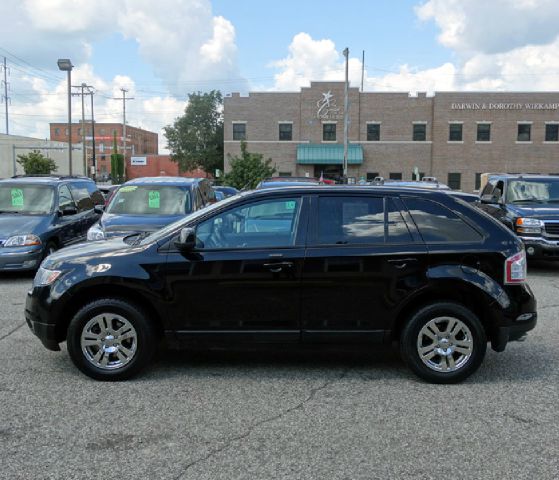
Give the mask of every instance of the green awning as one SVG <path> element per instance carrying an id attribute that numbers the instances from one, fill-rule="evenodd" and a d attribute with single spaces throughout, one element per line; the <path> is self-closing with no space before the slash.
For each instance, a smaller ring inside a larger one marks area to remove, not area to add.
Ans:
<path id="1" fill-rule="evenodd" d="M 343 164 L 343 160 L 344 148 L 343 144 L 305 144 L 297 146 L 297 164 Z M 348 164 L 363 164 L 363 151 L 361 145 L 353 144 L 348 144 Z"/>

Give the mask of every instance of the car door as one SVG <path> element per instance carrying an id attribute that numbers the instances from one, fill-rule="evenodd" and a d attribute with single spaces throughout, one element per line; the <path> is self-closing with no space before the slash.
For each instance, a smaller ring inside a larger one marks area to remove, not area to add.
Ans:
<path id="1" fill-rule="evenodd" d="M 196 225 L 197 246 L 192 252 L 184 253 L 171 248 L 168 254 L 167 268 L 170 314 L 177 335 L 183 339 L 197 341 L 228 341 L 295 342 L 300 340 L 300 280 L 305 251 L 304 246 L 307 222 L 308 200 L 302 196 L 292 194 L 262 199 L 252 199 L 212 214 Z"/>
<path id="2" fill-rule="evenodd" d="M 302 338 L 304 342 L 380 342 L 391 326 L 395 314 L 404 298 L 425 281 L 426 249 L 417 232 L 406 220 L 400 200 L 375 194 L 346 195 L 325 194 L 314 197 L 307 250 L 302 276 Z"/>
<path id="3" fill-rule="evenodd" d="M 80 234 L 79 219 L 77 222 L 77 213 L 78 209 L 73 197 L 67 184 L 63 184 L 58 187 L 58 215 L 55 222 L 58 238 L 62 246 L 66 246 L 80 241 Z M 71 214 L 63 214 L 64 211 L 69 211 L 73 209 L 75 213 Z"/>

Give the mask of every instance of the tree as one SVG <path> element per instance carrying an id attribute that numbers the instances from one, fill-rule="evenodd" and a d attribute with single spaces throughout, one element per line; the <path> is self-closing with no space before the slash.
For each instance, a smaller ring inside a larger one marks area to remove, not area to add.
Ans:
<path id="1" fill-rule="evenodd" d="M 124 154 L 118 154 L 117 140 L 116 131 L 113 134 L 113 152 L 111 155 L 111 178 L 113 184 L 119 184 L 124 183 Z"/>
<path id="2" fill-rule="evenodd" d="M 190 93 L 184 115 L 176 119 L 173 125 L 164 127 L 165 135 L 167 139 L 167 146 L 171 153 L 171 159 L 179 164 L 180 171 L 184 172 L 200 168 L 209 173 L 213 174 L 217 168 L 223 170 L 223 117 L 222 110 L 223 100 L 222 95 L 219 91 L 213 90 L 208 93 Z"/>
<path id="3" fill-rule="evenodd" d="M 224 184 L 240 189 L 246 188 L 250 189 L 255 188 L 259 181 L 271 176 L 276 172 L 275 168 L 270 166 L 272 159 L 264 160 L 262 154 L 248 152 L 246 142 L 241 140 L 241 155 L 233 157 L 229 156 L 231 168 L 231 171 L 225 175 Z"/>
<path id="4" fill-rule="evenodd" d="M 46 157 L 38 151 L 36 150 L 27 154 L 21 154 L 17 156 L 18 158 L 17 162 L 23 167 L 25 174 L 50 174 L 56 171 L 58 167 L 53 159 Z"/>

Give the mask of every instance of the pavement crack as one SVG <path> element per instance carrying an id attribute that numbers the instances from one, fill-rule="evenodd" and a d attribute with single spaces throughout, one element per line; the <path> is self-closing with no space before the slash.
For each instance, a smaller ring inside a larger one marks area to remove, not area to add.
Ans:
<path id="1" fill-rule="evenodd" d="M 347 374 L 350 369 L 346 369 L 339 375 L 332 379 L 327 381 L 316 387 L 311 389 L 308 395 L 300 402 L 293 406 L 281 411 L 277 414 L 263 419 L 250 425 L 245 432 L 236 436 L 230 438 L 221 446 L 211 451 L 204 456 L 191 462 L 185 466 L 183 470 L 178 476 L 174 477 L 174 480 L 178 480 L 184 476 L 189 469 L 208 460 L 212 457 L 222 452 L 231 446 L 235 442 L 244 440 L 250 436 L 254 430 L 265 424 L 273 422 L 291 413 L 304 407 L 307 403 L 311 402 L 320 391 L 324 390 L 334 383 L 343 379 Z"/>
<path id="2" fill-rule="evenodd" d="M 10 331 L 6 334 L 0 337 L 0 342 L 14 333 L 26 324 L 24 322 L 22 323 Z"/>

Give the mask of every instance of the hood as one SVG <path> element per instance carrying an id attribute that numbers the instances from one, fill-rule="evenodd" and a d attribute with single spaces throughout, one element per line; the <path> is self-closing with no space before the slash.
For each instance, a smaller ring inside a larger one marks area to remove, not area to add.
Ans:
<path id="1" fill-rule="evenodd" d="M 93 260 L 97 263 L 102 263 L 106 257 L 107 263 L 111 263 L 111 257 L 114 257 L 117 252 L 121 255 L 125 254 L 125 250 L 136 251 L 139 247 L 131 246 L 124 242 L 122 238 L 112 239 L 112 240 L 83 243 L 63 248 L 48 256 L 44 262 L 43 266 L 47 268 L 56 268 L 63 263 L 74 263 L 86 264 Z"/>
<path id="2" fill-rule="evenodd" d="M 559 220 L 559 204 L 553 203 L 554 204 L 538 203 L 523 203 L 521 204 L 508 204 L 507 207 L 514 217 L 527 217 L 545 220 Z"/>
<path id="3" fill-rule="evenodd" d="M 157 230 L 184 217 L 186 215 L 167 215 L 163 216 L 157 215 L 136 215 L 114 214 L 104 213 L 99 223 L 101 227 L 105 232 L 107 238 L 127 235 L 139 232 L 152 232 Z"/>
<path id="4" fill-rule="evenodd" d="M 30 215 L 15 215 L 4 213 L 0 214 L 0 239 L 6 239 L 14 235 L 28 234 L 32 233 L 38 235 L 42 234 L 46 229 L 48 227 L 42 224 L 48 223 L 48 216 Z"/>

